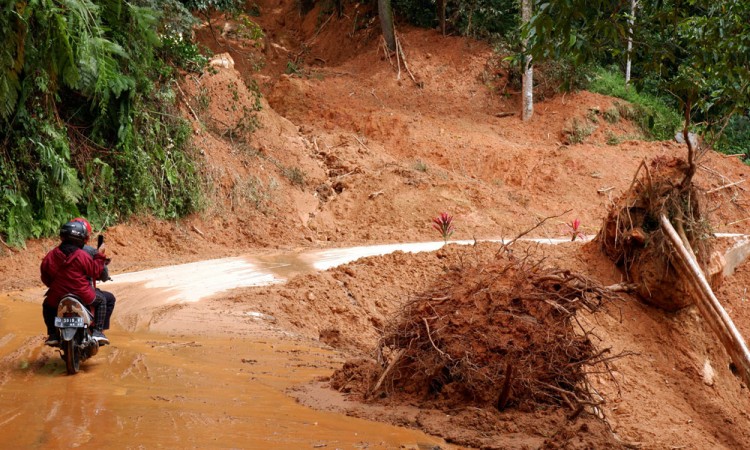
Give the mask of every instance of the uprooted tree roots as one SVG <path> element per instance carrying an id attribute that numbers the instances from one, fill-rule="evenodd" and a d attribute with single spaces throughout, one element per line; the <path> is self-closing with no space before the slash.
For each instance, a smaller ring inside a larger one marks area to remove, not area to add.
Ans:
<path id="1" fill-rule="evenodd" d="M 629 189 L 614 203 L 597 237 L 604 252 L 622 269 L 629 281 L 633 282 L 640 297 L 645 301 L 669 311 L 675 311 L 688 305 L 691 301 L 685 283 L 678 275 L 671 261 L 671 255 L 659 224 L 659 218 L 662 213 L 672 222 L 684 241 L 688 241 L 694 250 L 698 262 L 708 274 L 716 271 L 709 267 L 712 254 L 710 236 L 710 230 L 705 212 L 703 196 L 692 184 L 683 186 L 687 164 L 680 159 L 661 157 L 653 160 L 649 167 L 644 161 L 640 166 Z"/>
<path id="2" fill-rule="evenodd" d="M 343 386 L 357 376 L 366 386 L 365 396 L 371 398 L 389 397 L 396 400 L 417 401 L 422 406 L 450 409 L 471 405 L 502 410 L 510 406 L 531 411 L 539 404 L 567 406 L 575 416 L 587 406 L 595 407 L 601 399 L 587 382 L 585 373 L 597 365 L 597 371 L 608 371 L 609 349 L 595 353 L 588 331 L 577 325 L 575 314 L 578 309 L 595 310 L 613 294 L 594 281 L 569 271 L 542 268 L 529 257 L 519 258 L 503 252 L 492 263 L 473 268 L 455 269 L 447 274 L 438 287 L 408 302 L 397 319 L 386 328 L 378 349 L 379 367 L 371 362 L 369 375 L 362 372 L 363 362 L 347 364 L 332 377 L 332 386 L 337 389 L 357 390 Z"/>

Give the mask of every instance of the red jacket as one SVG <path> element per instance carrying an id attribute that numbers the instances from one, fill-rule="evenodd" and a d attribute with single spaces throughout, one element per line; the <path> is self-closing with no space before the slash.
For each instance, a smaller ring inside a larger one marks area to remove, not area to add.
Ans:
<path id="1" fill-rule="evenodd" d="M 61 298 L 67 294 L 73 294 L 77 296 L 87 305 L 91 304 L 95 298 L 95 290 L 88 279 L 97 279 L 105 264 L 105 257 L 99 253 L 93 257 L 82 249 L 78 249 L 67 255 L 57 246 L 47 254 L 41 264 L 41 278 L 44 284 L 49 287 L 46 295 L 45 304 L 56 308 Z"/>

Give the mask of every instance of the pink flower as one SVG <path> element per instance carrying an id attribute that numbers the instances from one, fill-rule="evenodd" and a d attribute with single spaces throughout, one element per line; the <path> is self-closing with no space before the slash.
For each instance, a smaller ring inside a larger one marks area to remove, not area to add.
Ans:
<path id="1" fill-rule="evenodd" d="M 570 224 L 566 224 L 571 234 L 571 241 L 575 241 L 578 237 L 582 238 L 586 237 L 580 229 L 580 225 L 581 223 L 580 219 L 576 218 Z"/>
<path id="2" fill-rule="evenodd" d="M 433 224 L 433 228 L 439 232 L 443 238 L 445 243 L 455 231 L 454 225 L 452 223 L 453 217 L 445 211 L 438 216 L 432 219 Z"/>

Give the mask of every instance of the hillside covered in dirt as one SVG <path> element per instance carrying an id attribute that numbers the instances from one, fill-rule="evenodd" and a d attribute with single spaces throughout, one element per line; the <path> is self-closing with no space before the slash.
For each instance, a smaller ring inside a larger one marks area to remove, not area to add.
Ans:
<path id="1" fill-rule="evenodd" d="M 448 211 L 457 227 L 451 239 L 477 241 L 472 245 L 449 244 L 434 253 L 399 253 L 362 259 L 327 271 L 293 275 L 285 284 L 237 290 L 187 306 L 163 310 L 146 322 L 155 329 L 200 326 L 199 316 L 219 310 L 253 310 L 275 317 L 273 328 L 335 349 L 344 361 L 325 376 L 288 392 L 304 405 L 417 429 L 465 448 L 750 448 L 749 390 L 733 372 L 728 355 L 692 305 L 670 313 L 645 303 L 632 292 L 603 293 L 602 288 L 624 282 L 626 275 L 604 254 L 598 242 L 580 242 L 596 234 L 616 201 L 631 186 L 640 163 L 685 157 L 684 143 L 645 140 L 636 125 L 617 114 L 624 101 L 584 91 L 552 95 L 537 103 L 532 120 L 520 121 L 520 98 L 499 66 L 500 56 L 486 43 L 406 26 L 397 28 L 410 73 L 399 67 L 383 48 L 377 24 L 354 26 L 364 4 L 350 4 L 343 16 L 324 14 L 319 5 L 303 16 L 293 1 L 260 1 L 254 21 L 263 31 L 262 37 L 248 37 L 245 19 L 218 14 L 196 30 L 197 39 L 217 56 L 203 74 L 183 74 L 179 107 L 192 126 L 207 201 L 202 211 L 171 223 L 140 215 L 104 231 L 115 273 L 225 256 L 443 239 L 432 227 L 432 217 Z M 747 234 L 750 193 L 745 183 L 750 167 L 737 158 L 708 151 L 699 164 L 694 184 L 706 197 L 711 232 Z M 24 249 L 2 248 L 0 290 L 10 292 L 38 286 L 38 263 L 56 240 L 29 241 Z M 716 286 L 716 293 L 744 335 L 750 335 L 750 311 L 746 303 L 750 266 L 746 262 Z M 484 240 L 513 237 L 528 232 L 524 237 L 577 238 L 556 247 L 518 241 L 510 250 Z M 580 122 L 591 128 L 581 143 L 572 143 L 570 137 Z M 737 240 L 723 240 L 716 247 L 726 252 Z M 232 333 L 232 318 L 222 320 L 224 333 Z M 519 361 L 511 370 L 503 357 Z M 117 318 L 124 329 L 132 317 Z"/>

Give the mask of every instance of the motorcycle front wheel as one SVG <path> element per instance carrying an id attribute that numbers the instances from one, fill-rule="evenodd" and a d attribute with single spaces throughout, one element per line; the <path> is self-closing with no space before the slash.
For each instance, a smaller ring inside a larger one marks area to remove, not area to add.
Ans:
<path id="1" fill-rule="evenodd" d="M 74 341 L 76 339 L 71 339 L 73 340 L 63 342 L 63 359 L 65 360 L 67 372 L 70 375 L 74 375 L 79 371 L 81 358 L 80 350 Z"/>

